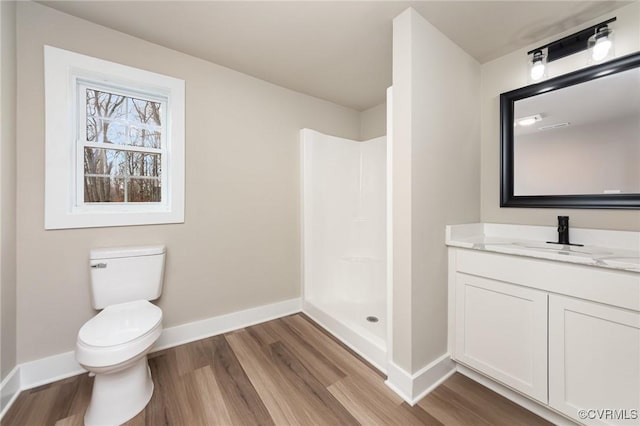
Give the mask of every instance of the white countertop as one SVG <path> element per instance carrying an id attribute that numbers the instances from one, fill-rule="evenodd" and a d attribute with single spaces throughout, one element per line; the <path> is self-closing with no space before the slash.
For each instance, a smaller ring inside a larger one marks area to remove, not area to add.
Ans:
<path id="1" fill-rule="evenodd" d="M 640 273 L 640 232 L 599 230 L 576 228 L 570 228 L 570 242 L 584 244 L 584 246 L 559 245 L 546 242 L 558 240 L 556 226 L 541 226 L 477 223 L 472 224 L 450 225 L 446 226 L 446 244 L 450 246 L 490 252 L 530 257 Z"/>

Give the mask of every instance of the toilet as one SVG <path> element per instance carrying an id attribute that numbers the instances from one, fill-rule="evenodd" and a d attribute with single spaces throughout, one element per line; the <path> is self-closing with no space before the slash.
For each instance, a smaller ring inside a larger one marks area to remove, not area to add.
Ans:
<path id="1" fill-rule="evenodd" d="M 154 387 L 147 361 L 147 354 L 162 332 L 162 310 L 149 302 L 160 297 L 162 290 L 166 248 L 161 245 L 95 249 L 90 251 L 91 302 L 93 307 L 102 310 L 82 326 L 78 334 L 75 354 L 78 362 L 87 370 L 95 374 L 91 399 L 84 418 L 86 426 L 103 425 L 118 425 L 127 421 L 143 410 L 151 398 Z"/>

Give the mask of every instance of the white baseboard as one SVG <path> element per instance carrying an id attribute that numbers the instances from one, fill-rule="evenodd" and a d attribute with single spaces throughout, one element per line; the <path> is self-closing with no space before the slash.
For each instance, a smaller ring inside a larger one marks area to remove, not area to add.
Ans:
<path id="1" fill-rule="evenodd" d="M 5 378 L 0 384 L 0 419 L 1 419 L 20 393 L 20 371 L 19 366 L 16 366 Z"/>
<path id="2" fill-rule="evenodd" d="M 300 312 L 302 307 L 302 302 L 299 297 L 281 302 L 257 307 L 164 329 L 152 352 L 172 347 L 246 327 Z M 19 364 L 14 369 L 0 385 L 0 392 L 2 397 L 1 404 L 0 420 L 21 391 L 29 389 L 86 372 L 76 361 L 74 350 L 63 353 Z"/>
<path id="3" fill-rule="evenodd" d="M 400 367 L 392 361 L 388 361 L 387 368 L 387 379 L 384 383 L 409 404 L 413 400 L 412 396 L 413 390 L 413 380 L 412 375 L 408 373 L 401 367 Z"/>
<path id="4" fill-rule="evenodd" d="M 498 383 L 475 371 L 460 364 L 457 364 L 457 371 L 475 381 L 499 394 L 517 404 L 537 415 L 554 424 L 560 426 L 575 426 L 579 424 L 573 421 L 549 408 L 538 403 L 505 386 Z"/>
<path id="5" fill-rule="evenodd" d="M 214 317 L 177 326 L 165 329 L 155 345 L 153 351 L 161 350 L 239 329 L 296 313 L 301 312 L 302 308 L 302 302 L 300 298 L 296 298 L 280 302 L 274 303 Z"/>
<path id="6" fill-rule="evenodd" d="M 414 405 L 421 399 L 432 391 L 452 375 L 456 372 L 455 363 L 451 360 L 449 352 L 442 356 L 420 370 L 414 374 L 413 389 L 413 394 L 414 396 L 411 405 Z"/>
<path id="7" fill-rule="evenodd" d="M 20 371 L 20 390 L 25 390 L 30 389 L 56 381 L 86 372 L 86 370 L 79 365 L 75 359 L 75 355 L 74 351 L 67 352 L 23 363 L 19 365 Z"/>
<path id="8" fill-rule="evenodd" d="M 399 396 L 409 404 L 413 406 L 453 374 L 456 370 L 455 364 L 450 358 L 449 353 L 443 355 L 418 371 L 414 374 L 410 374 L 393 362 L 388 362 L 387 380 L 386 385 L 396 392 Z"/>

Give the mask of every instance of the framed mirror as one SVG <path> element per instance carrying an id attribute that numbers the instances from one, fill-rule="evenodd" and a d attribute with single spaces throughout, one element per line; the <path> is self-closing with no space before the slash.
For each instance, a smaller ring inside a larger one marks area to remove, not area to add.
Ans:
<path id="1" fill-rule="evenodd" d="M 640 52 L 505 93 L 500 95 L 501 141 L 501 207 L 532 207 L 640 209 Z"/>

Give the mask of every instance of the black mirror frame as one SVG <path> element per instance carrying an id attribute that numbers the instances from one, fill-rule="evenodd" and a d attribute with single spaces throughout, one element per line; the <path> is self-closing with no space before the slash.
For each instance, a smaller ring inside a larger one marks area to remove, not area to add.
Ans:
<path id="1" fill-rule="evenodd" d="M 564 208 L 613 209 L 640 209 L 640 194 L 616 194 L 525 196 L 514 196 L 514 189 L 514 105 L 515 101 L 585 82 L 609 75 L 636 68 L 640 68 L 640 51 L 597 65 L 592 66 L 538 83 L 500 94 L 500 120 L 501 158 L 500 207 L 549 208 Z"/>

